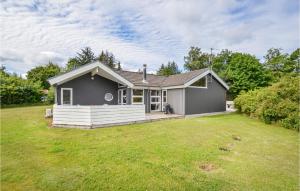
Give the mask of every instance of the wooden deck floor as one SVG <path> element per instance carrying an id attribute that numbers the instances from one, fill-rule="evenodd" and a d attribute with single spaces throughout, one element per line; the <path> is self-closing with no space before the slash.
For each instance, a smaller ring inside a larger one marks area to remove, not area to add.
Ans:
<path id="1" fill-rule="evenodd" d="M 184 116 L 183 115 L 173 114 L 165 114 L 162 112 L 153 112 L 151 113 L 147 113 L 146 116 L 146 121 L 153 121 L 158 120 L 169 119 L 180 118 L 184 118 Z"/>

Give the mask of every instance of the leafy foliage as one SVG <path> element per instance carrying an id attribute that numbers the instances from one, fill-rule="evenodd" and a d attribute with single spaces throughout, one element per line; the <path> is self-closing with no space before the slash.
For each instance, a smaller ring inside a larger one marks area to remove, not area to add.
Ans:
<path id="1" fill-rule="evenodd" d="M 69 71 L 78 67 L 95 61 L 99 61 L 105 64 L 111 68 L 116 68 L 121 69 L 121 65 L 119 61 L 116 60 L 114 55 L 113 54 L 113 53 L 106 51 L 101 51 L 101 52 L 99 56 L 95 56 L 95 55 L 91 48 L 87 47 L 83 49 L 81 49 L 81 52 L 77 53 L 77 56 L 69 59 L 66 67 L 66 71 Z"/>
<path id="2" fill-rule="evenodd" d="M 118 68 L 120 71 L 121 67 L 120 62 L 118 62 L 115 58 L 115 56 L 111 53 L 107 51 L 103 52 L 105 51 L 101 51 L 101 52 L 98 58 L 96 59 L 99 61 L 103 63 L 104 64 L 105 64 L 111 68 Z"/>
<path id="3" fill-rule="evenodd" d="M 181 73 L 181 71 L 179 69 L 177 64 L 173 61 L 172 62 L 168 62 L 168 64 L 166 65 L 162 64 L 158 71 L 157 72 L 158 76 L 159 75 L 167 76 Z"/>
<path id="4" fill-rule="evenodd" d="M 208 67 L 209 63 L 209 54 L 202 52 L 200 48 L 196 47 L 191 47 L 189 51 L 188 56 L 185 56 L 184 59 L 185 65 L 184 63 L 184 68 L 189 71 L 197 70 L 200 69 Z"/>
<path id="5" fill-rule="evenodd" d="M 282 53 L 282 49 L 274 48 L 272 48 L 268 50 L 266 55 L 264 57 L 265 61 L 264 64 L 267 69 L 270 70 L 275 78 L 275 80 L 277 80 L 282 77 L 285 73 L 289 73 L 298 71 L 299 73 L 299 60 L 299 49 L 295 50 L 290 56 L 288 54 L 284 53 Z"/>
<path id="6" fill-rule="evenodd" d="M 35 82 L 40 82 L 43 89 L 49 89 L 50 85 L 47 80 L 48 79 L 60 73 L 61 69 L 59 66 L 50 62 L 47 65 L 43 66 L 38 66 L 34 68 L 27 72 L 27 79 L 32 81 Z"/>
<path id="7" fill-rule="evenodd" d="M 7 73 L 3 70 L 1 70 L 0 75 L 0 91 L 1 105 L 17 104 L 32 103 L 36 103 L 41 102 L 41 99 L 43 95 L 42 89 L 39 83 L 24 79 L 15 75 L 10 75 L 12 74 Z"/>
<path id="8" fill-rule="evenodd" d="M 91 48 L 90 47 L 86 47 L 82 49 L 81 48 L 81 52 L 78 52 L 76 57 L 74 58 L 70 58 L 67 64 L 66 69 L 68 71 L 69 71 L 78 67 L 92 62 L 96 60 L 96 58 Z"/>
<path id="9" fill-rule="evenodd" d="M 255 88 L 267 86 L 271 80 L 271 77 L 269 73 L 263 67 L 255 57 L 249 54 L 241 53 L 233 53 L 230 57 L 225 73 L 225 79 L 227 83 L 228 83 L 230 87 L 229 92 L 233 97 L 236 97 L 242 90 L 247 91 L 255 89 Z"/>
<path id="10" fill-rule="evenodd" d="M 216 72 L 220 77 L 224 78 L 225 76 L 225 72 L 227 68 L 229 62 L 232 55 L 232 52 L 227 49 L 225 49 L 220 52 L 220 53 L 213 57 L 212 67 L 214 72 Z"/>
<path id="11" fill-rule="evenodd" d="M 234 100 L 235 106 L 239 111 L 247 114 L 251 116 L 260 118 L 267 123 L 278 122 L 284 127 L 288 128 L 297 129 L 299 132 L 299 100 L 300 102 L 299 87 L 300 77 L 286 76 L 276 83 L 271 86 L 264 88 L 253 90 L 248 92 L 244 92 L 240 95 Z"/>

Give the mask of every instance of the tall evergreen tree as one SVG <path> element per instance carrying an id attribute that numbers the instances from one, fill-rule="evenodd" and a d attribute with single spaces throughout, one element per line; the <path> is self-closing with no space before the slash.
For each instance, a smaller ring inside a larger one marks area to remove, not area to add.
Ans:
<path id="1" fill-rule="evenodd" d="M 81 51 L 76 54 L 78 55 L 74 58 L 70 58 L 67 64 L 66 69 L 68 71 L 72 70 L 73 69 L 83 65 L 88 64 L 95 61 L 96 59 L 96 58 L 91 48 L 90 47 L 86 47 L 82 49 L 81 50 Z"/>
<path id="2" fill-rule="evenodd" d="M 115 68 L 120 66 L 121 68 L 121 65 L 118 65 L 118 63 L 115 58 L 113 54 L 107 51 L 103 52 L 105 51 L 101 51 L 100 55 L 98 56 L 97 60 L 104 64 L 105 64 L 111 68 Z"/>
<path id="3" fill-rule="evenodd" d="M 176 63 L 174 61 L 170 62 L 170 60 L 166 66 L 163 63 L 157 72 L 158 76 L 159 75 L 167 76 L 181 73 L 181 72 L 178 67 Z"/>

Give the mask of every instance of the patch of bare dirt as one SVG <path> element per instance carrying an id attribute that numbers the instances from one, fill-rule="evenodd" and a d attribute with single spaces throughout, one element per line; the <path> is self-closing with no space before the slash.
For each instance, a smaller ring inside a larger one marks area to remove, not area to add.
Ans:
<path id="1" fill-rule="evenodd" d="M 202 169 L 204 171 L 209 172 L 213 170 L 217 169 L 215 165 L 208 163 L 200 165 L 200 169 Z"/>
<path id="2" fill-rule="evenodd" d="M 241 137 L 236 135 L 232 135 L 233 140 L 240 141 L 241 141 Z"/>
<path id="3" fill-rule="evenodd" d="M 219 146 L 219 150 L 229 152 L 232 150 L 234 145 L 231 143 L 229 143 L 229 144 L 221 146 Z"/>

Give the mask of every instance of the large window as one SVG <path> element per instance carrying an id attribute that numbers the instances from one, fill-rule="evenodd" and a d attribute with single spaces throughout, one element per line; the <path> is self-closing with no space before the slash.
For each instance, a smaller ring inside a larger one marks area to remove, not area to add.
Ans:
<path id="1" fill-rule="evenodd" d="M 165 107 L 167 103 L 167 90 L 162 90 L 162 103 L 163 111 L 165 111 Z"/>
<path id="2" fill-rule="evenodd" d="M 132 89 L 132 104 L 143 104 L 144 102 L 144 93 L 143 89 Z"/>
<path id="3" fill-rule="evenodd" d="M 194 87 L 203 88 L 207 88 L 207 76 L 204 77 L 195 82 L 191 85 L 190 86 Z"/>
<path id="4" fill-rule="evenodd" d="M 126 89 L 121 89 L 119 90 L 118 91 L 118 104 L 126 104 L 127 102 L 127 98 L 126 93 L 127 93 Z"/>
<path id="5" fill-rule="evenodd" d="M 160 111 L 161 107 L 161 91 L 159 90 L 151 90 L 150 104 L 151 110 L 152 111 Z"/>
<path id="6" fill-rule="evenodd" d="M 64 105 L 72 105 L 73 103 L 73 97 L 72 88 L 61 88 L 61 104 Z"/>

